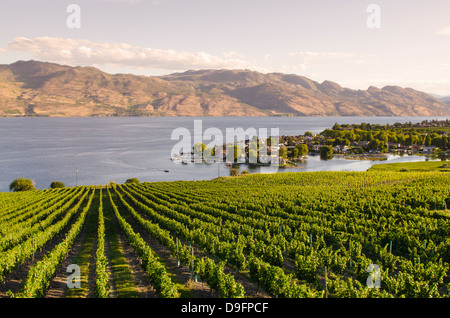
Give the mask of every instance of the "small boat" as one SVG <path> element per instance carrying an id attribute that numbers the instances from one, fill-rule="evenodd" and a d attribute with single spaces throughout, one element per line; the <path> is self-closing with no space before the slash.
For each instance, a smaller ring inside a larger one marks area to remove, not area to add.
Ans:
<path id="1" fill-rule="evenodd" d="M 164 170 L 164 172 L 168 173 L 170 171 L 168 170 Z"/>

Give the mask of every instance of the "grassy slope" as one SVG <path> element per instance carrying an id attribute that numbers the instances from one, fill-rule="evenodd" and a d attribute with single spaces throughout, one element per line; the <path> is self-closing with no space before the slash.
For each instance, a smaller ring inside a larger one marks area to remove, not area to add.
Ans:
<path id="1" fill-rule="evenodd" d="M 437 171 L 450 172 L 450 163 L 439 161 L 425 161 L 421 162 L 413 162 L 397 163 L 393 163 L 377 164 L 372 166 L 368 171 L 405 171 L 405 169 L 408 171 Z"/>

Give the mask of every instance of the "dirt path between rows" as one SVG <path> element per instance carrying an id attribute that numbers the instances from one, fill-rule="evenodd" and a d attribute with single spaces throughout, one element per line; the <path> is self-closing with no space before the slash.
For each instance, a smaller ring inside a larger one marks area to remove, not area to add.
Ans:
<path id="1" fill-rule="evenodd" d="M 133 248 L 126 238 L 125 238 L 121 232 L 119 235 L 119 241 L 123 251 L 125 257 L 130 267 L 134 280 L 136 288 L 138 291 L 140 298 L 153 298 L 157 297 L 156 292 L 151 283 L 146 272 L 140 264 L 140 260 Z"/>
<path id="2" fill-rule="evenodd" d="M 98 204 L 93 204 L 89 213 L 92 213 L 91 218 L 87 217 L 86 222 L 80 234 L 77 238 L 72 248 L 51 283 L 45 298 L 65 298 L 68 290 L 67 277 L 72 274 L 67 272 L 68 266 L 73 263 L 80 253 L 87 236 L 87 231 L 88 221 L 97 224 L 98 212 L 93 210 L 98 208 Z M 122 251 L 133 276 L 135 286 L 140 297 L 145 298 L 154 298 L 156 294 L 147 277 L 146 273 L 141 267 L 132 247 L 123 236 L 114 217 L 112 219 L 112 225 L 118 236 L 118 240 Z M 90 298 L 96 297 L 96 253 L 98 240 L 97 231 L 95 231 L 94 239 L 91 252 L 90 251 L 89 269 L 88 273 L 81 273 L 81 275 L 87 275 L 87 292 L 81 297 Z M 110 290 L 109 298 L 113 298 L 117 297 L 111 263 L 109 259 L 109 243 L 105 239 L 105 251 L 108 258 L 108 270 Z M 96 202 L 99 199 L 95 198 Z"/>
<path id="3" fill-rule="evenodd" d="M 0 285 L 0 298 L 9 298 L 6 292 L 10 291 L 15 294 L 22 292 L 29 270 L 38 262 L 43 259 L 45 255 L 51 251 L 55 247 L 65 238 L 65 236 L 70 229 L 75 219 L 76 220 L 79 215 L 79 210 L 72 218 L 70 222 L 60 233 L 56 235 L 48 242 L 41 248 L 36 251 L 33 256 L 29 258 L 25 261 L 17 268 L 11 273 L 6 275 L 4 283 Z M 68 212 L 73 205 L 67 209 Z M 60 221 L 59 217 L 55 222 Z"/>
<path id="4" fill-rule="evenodd" d="M 71 265 L 80 253 L 84 242 L 87 236 L 87 223 L 93 220 L 97 214 L 93 210 L 98 206 L 93 202 L 86 217 L 85 223 L 80 233 L 73 244 L 71 249 L 65 258 L 62 264 L 58 270 L 54 278 L 50 284 L 45 297 L 48 298 L 64 298 L 68 289 L 67 281 L 68 277 L 73 272 L 67 272 L 69 265 Z M 93 297 L 93 288 L 95 288 L 95 275 L 92 274 L 92 264 L 95 264 L 95 258 L 94 258 L 97 242 L 96 236 L 94 237 L 93 248 L 89 265 L 90 270 L 87 274 L 88 278 L 88 289 L 86 297 Z M 81 276 L 86 275 L 86 273 L 81 273 Z"/>
<path id="5" fill-rule="evenodd" d="M 124 257 L 133 277 L 134 285 L 139 298 L 156 298 L 157 294 L 156 291 L 151 284 L 147 273 L 141 266 L 139 258 L 123 233 L 112 210 L 111 204 L 108 196 L 105 192 L 104 201 L 104 211 L 106 232 L 110 228 L 111 230 L 117 237 L 119 248 Z M 105 250 L 108 260 L 108 274 L 110 279 L 109 283 L 110 287 L 110 291 L 109 298 L 115 298 L 119 297 L 114 279 L 113 265 L 112 265 L 110 253 L 111 246 L 108 240 L 108 235 L 105 236 Z"/>
<path id="6" fill-rule="evenodd" d="M 192 293 L 192 297 L 196 298 L 209 297 L 218 297 L 217 293 L 211 290 L 209 286 L 199 280 L 195 284 L 191 279 L 191 274 L 189 269 L 186 265 L 178 266 L 176 260 L 167 248 L 151 237 L 143 230 L 139 227 L 120 202 L 119 206 L 129 222 L 133 227 L 146 241 L 155 253 L 163 259 L 167 267 L 171 272 L 175 273 L 180 281 L 190 287 Z M 265 292 L 254 283 L 250 279 L 247 275 L 236 271 L 225 266 L 225 273 L 233 275 L 236 281 L 244 287 L 247 297 L 258 298 L 267 298 L 272 296 Z M 194 247 L 194 252 L 197 257 L 208 257 L 214 260 L 214 257 L 202 251 L 196 247 Z M 134 206 L 133 208 L 144 218 L 148 220 L 147 216 Z M 186 245 L 190 243 L 180 240 L 181 243 Z"/>
<path id="7" fill-rule="evenodd" d="M 175 275 L 175 281 L 184 285 L 189 289 L 189 293 L 188 297 L 195 298 L 200 298 L 217 297 L 216 293 L 204 282 L 199 279 L 195 282 L 191 278 L 191 274 L 189 268 L 182 264 L 178 265 L 176 258 L 172 257 L 170 251 L 163 245 L 153 238 L 135 222 L 127 210 L 123 207 L 122 203 L 117 200 L 115 202 L 121 214 L 133 228 L 135 232 L 139 234 L 146 242 L 157 256 L 161 259 L 169 273 Z"/>

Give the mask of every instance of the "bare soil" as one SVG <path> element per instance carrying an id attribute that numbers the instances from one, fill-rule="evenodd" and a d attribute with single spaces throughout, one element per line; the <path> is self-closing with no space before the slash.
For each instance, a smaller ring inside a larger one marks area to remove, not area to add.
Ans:
<path id="1" fill-rule="evenodd" d="M 177 261 L 166 247 L 158 242 L 137 226 L 136 222 L 127 214 L 127 220 L 146 241 L 152 249 L 164 262 L 168 270 L 176 275 L 178 281 L 189 286 L 193 298 L 212 297 L 218 298 L 217 293 L 210 288 L 206 283 L 202 282 L 199 277 L 197 283 L 191 280 L 191 274 L 189 268 L 184 265 L 178 266 Z M 243 286 L 247 297 L 252 298 L 266 298 L 273 297 L 254 284 L 246 274 L 238 272 L 226 266 L 225 269 L 225 273 L 233 275 L 236 281 Z M 199 257 L 207 257 L 214 258 L 210 255 L 209 255 L 194 247 L 195 255 Z M 141 213 L 142 217 L 146 218 L 145 214 Z M 134 207 L 136 211 L 140 210 L 138 208 Z M 181 242 L 184 244 L 189 244 L 186 242 Z M 125 212 L 125 208 L 121 210 Z"/>
<path id="2" fill-rule="evenodd" d="M 73 222 L 76 218 L 78 214 L 77 214 L 72 217 L 72 219 L 63 231 L 57 235 L 51 240 L 41 248 L 36 251 L 33 256 L 29 258 L 11 273 L 6 276 L 4 284 L 0 284 L 0 298 L 9 298 L 6 292 L 10 291 L 15 294 L 22 292 L 29 270 L 38 262 L 43 259 L 46 254 L 52 250 L 55 246 L 59 244 L 69 230 Z"/>

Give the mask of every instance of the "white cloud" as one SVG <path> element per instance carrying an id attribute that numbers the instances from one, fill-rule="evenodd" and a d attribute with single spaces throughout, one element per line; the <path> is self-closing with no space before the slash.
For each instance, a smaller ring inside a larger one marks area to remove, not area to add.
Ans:
<path id="1" fill-rule="evenodd" d="M 305 51 L 302 51 L 298 52 L 289 52 L 288 55 L 292 57 L 298 57 L 306 59 L 313 59 L 317 60 L 322 59 L 346 59 L 353 58 L 357 55 L 356 54 L 352 52 L 317 52 Z"/>
<path id="2" fill-rule="evenodd" d="M 99 0 L 97 1 L 104 2 L 116 2 L 131 3 L 141 2 L 143 0 Z"/>
<path id="3" fill-rule="evenodd" d="M 238 52 L 231 51 L 233 52 L 226 52 L 222 54 L 223 57 L 227 59 L 245 59 L 246 56 Z"/>
<path id="4" fill-rule="evenodd" d="M 290 59 L 288 63 L 281 68 L 285 71 L 299 73 L 306 77 L 311 76 L 315 77 L 316 80 L 321 81 L 333 78 L 337 80 L 341 79 L 342 77 L 347 78 L 351 72 L 353 76 L 354 76 L 363 71 L 367 72 L 371 68 L 379 64 L 380 60 L 379 57 L 363 53 L 332 51 L 299 51 L 295 52 L 287 52 Z"/>
<path id="5" fill-rule="evenodd" d="M 32 38 L 18 37 L 13 39 L 9 44 L 10 49 L 27 52 L 31 54 L 34 58 L 50 62 L 72 65 L 108 66 L 141 68 L 149 70 L 158 70 L 177 71 L 191 69 L 203 69 L 207 68 L 214 69 L 240 69 L 244 68 L 258 70 L 258 69 L 244 59 L 244 56 L 236 52 L 227 52 L 219 56 L 211 55 L 204 52 L 198 52 L 178 51 L 170 49 L 166 50 L 135 46 L 125 43 L 100 43 L 87 40 L 57 38 L 53 37 L 40 37 Z"/>
<path id="6" fill-rule="evenodd" d="M 144 2 L 146 1 L 153 5 L 157 5 L 162 3 L 166 1 L 167 0 L 96 0 L 102 2 L 124 3 L 128 3 L 132 4 L 137 3 Z"/>
<path id="7" fill-rule="evenodd" d="M 450 35 L 450 26 L 445 26 L 447 27 L 444 27 L 438 30 L 437 33 L 439 35 Z"/>
<path id="8" fill-rule="evenodd" d="M 288 56 L 295 59 L 295 63 L 304 71 L 308 69 L 315 70 L 319 68 L 324 68 L 335 65 L 344 63 L 347 64 L 364 64 L 366 61 L 365 57 L 356 53 L 352 52 L 322 52 L 302 51 L 297 52 L 289 52 Z"/>

